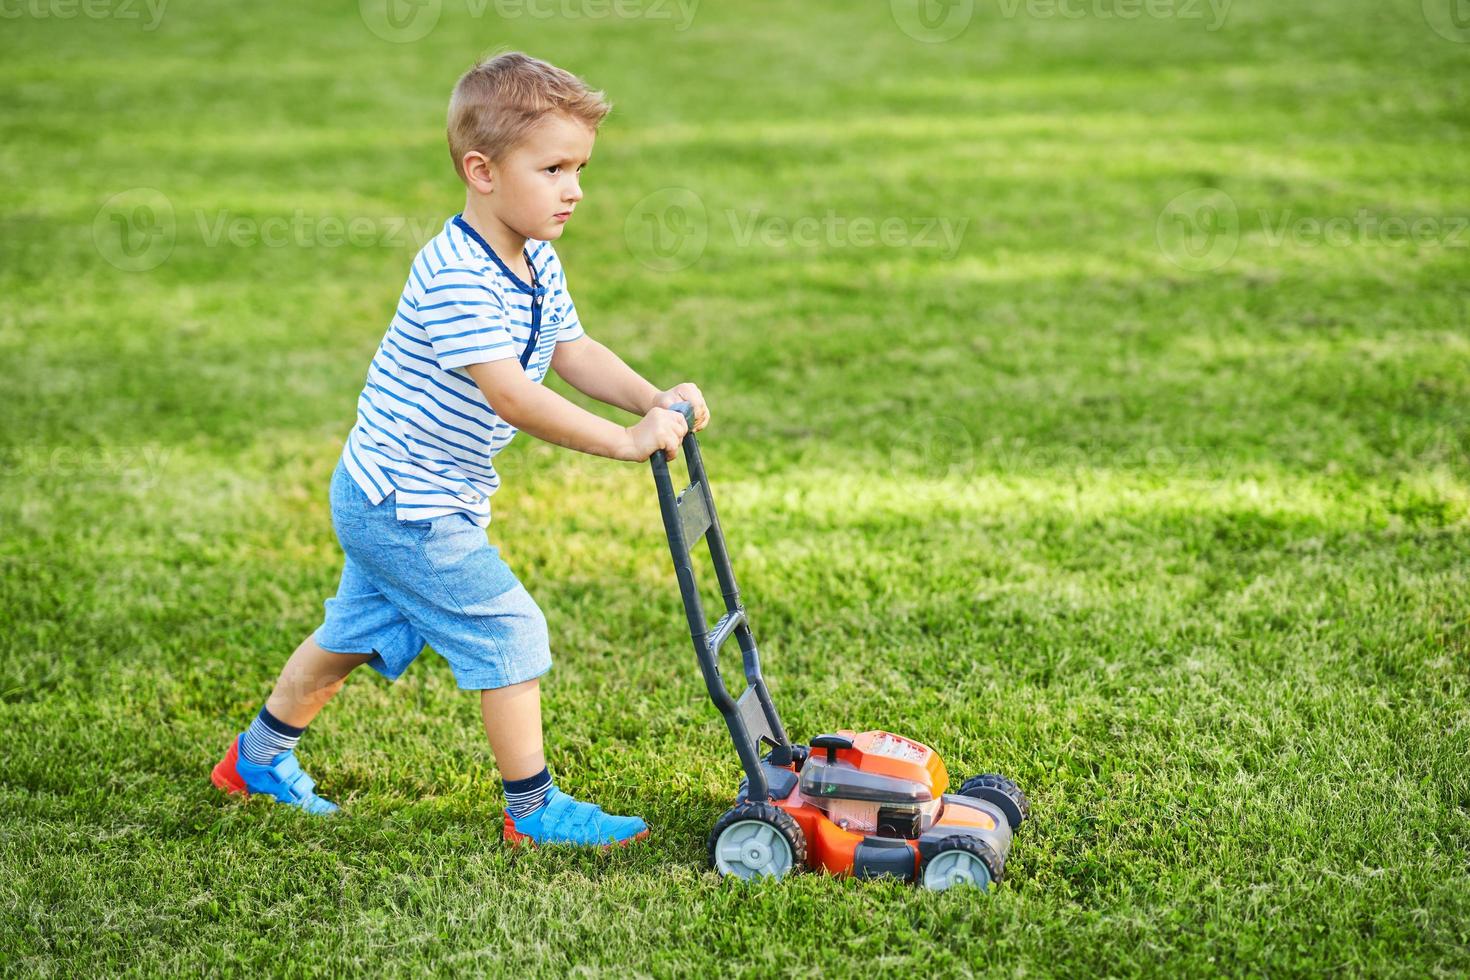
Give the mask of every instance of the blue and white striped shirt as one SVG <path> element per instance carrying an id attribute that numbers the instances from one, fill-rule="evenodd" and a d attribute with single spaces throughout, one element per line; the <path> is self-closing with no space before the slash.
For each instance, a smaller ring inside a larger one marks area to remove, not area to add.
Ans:
<path id="1" fill-rule="evenodd" d="M 534 281 L 530 285 L 514 275 L 476 232 L 457 214 L 416 256 L 392 321 L 369 367 L 366 384 L 358 400 L 357 421 L 346 442 L 342 458 L 349 473 L 375 505 L 394 493 L 397 520 L 409 522 L 462 511 L 483 528 L 490 523 L 489 498 L 501 483 L 491 460 L 519 431 L 496 414 L 465 369 L 466 365 L 518 357 L 528 378 L 540 384 L 545 378 L 556 344 L 584 336 L 556 252 L 549 242 L 528 240 L 526 253 Z"/>

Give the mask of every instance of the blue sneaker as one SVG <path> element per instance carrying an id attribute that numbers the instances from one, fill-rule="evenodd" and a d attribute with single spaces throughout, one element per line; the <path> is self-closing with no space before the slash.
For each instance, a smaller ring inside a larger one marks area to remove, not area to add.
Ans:
<path id="1" fill-rule="evenodd" d="M 232 743 L 225 756 L 213 769 L 211 779 L 215 786 L 228 793 L 243 795 L 257 793 L 271 796 L 279 802 L 298 807 L 311 814 L 326 815 L 338 812 L 338 805 L 314 793 L 314 782 L 301 768 L 293 752 L 285 752 L 274 757 L 270 765 L 263 766 L 252 763 L 241 754 L 240 749 L 243 734 Z"/>
<path id="2" fill-rule="evenodd" d="M 596 805 L 578 801 L 562 792 L 553 784 L 548 791 L 545 804 L 526 816 L 516 819 L 507 813 L 504 818 L 504 839 L 513 844 L 527 843 L 533 846 L 548 844 L 567 844 L 609 847 L 615 844 L 624 845 L 649 835 L 648 827 L 641 818 L 606 814 Z"/>

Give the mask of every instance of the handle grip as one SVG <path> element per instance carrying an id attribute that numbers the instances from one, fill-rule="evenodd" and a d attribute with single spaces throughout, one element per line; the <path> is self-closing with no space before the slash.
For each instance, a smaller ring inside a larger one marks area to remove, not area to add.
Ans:
<path id="1" fill-rule="evenodd" d="M 689 427 L 689 431 L 685 438 L 693 434 L 694 416 L 694 410 L 692 404 L 686 401 L 681 401 L 666 407 L 665 410 L 678 412 L 684 416 Z M 649 457 L 650 461 L 655 461 L 663 462 L 663 450 L 657 450 Z"/>

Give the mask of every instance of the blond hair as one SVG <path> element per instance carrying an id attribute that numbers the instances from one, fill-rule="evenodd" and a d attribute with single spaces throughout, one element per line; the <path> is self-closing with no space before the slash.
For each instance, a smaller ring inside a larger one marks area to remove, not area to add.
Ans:
<path id="1" fill-rule="evenodd" d="M 519 52 L 506 52 L 479 63 L 464 73 L 455 86 L 448 108 L 447 135 L 450 153 L 461 179 L 465 179 L 463 156 L 476 150 L 495 162 L 515 148 L 546 114 L 559 112 L 584 123 L 594 131 L 612 107 L 601 92 L 590 89 L 582 80 L 562 69 Z"/>

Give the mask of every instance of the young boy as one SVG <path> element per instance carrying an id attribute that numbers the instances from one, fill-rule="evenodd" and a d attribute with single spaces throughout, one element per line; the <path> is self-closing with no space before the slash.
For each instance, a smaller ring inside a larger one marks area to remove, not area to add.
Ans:
<path id="1" fill-rule="evenodd" d="M 521 430 L 569 449 L 639 463 L 661 450 L 672 461 L 689 426 L 670 406 L 682 400 L 694 405 L 696 431 L 708 424 L 709 413 L 694 383 L 660 391 L 582 330 L 552 241 L 558 239 L 583 194 L 578 180 L 610 104 L 571 74 L 518 52 L 481 62 L 461 77 L 450 101 L 447 129 L 451 157 L 467 190 L 465 207 L 417 254 L 385 337 L 371 362 L 352 430 L 330 483 L 332 519 L 346 557 L 338 594 L 326 602 L 325 622 L 290 656 L 264 708 L 213 769 L 214 785 L 230 793 L 259 793 L 319 815 L 337 811 L 298 765 L 293 749 L 308 725 L 358 665 L 367 664 L 390 680 L 399 677 L 427 643 L 449 661 L 460 688 L 480 691 L 483 724 L 502 777 L 507 803 L 503 836 L 513 842 L 609 845 L 647 836 L 647 827 L 639 817 L 610 815 L 557 790 L 543 756 L 539 679 L 552 666 L 545 617 L 486 536 L 491 496 L 501 484 L 492 459 Z M 588 412 L 541 385 L 549 368 L 584 394 L 644 417 L 626 428 Z"/>

